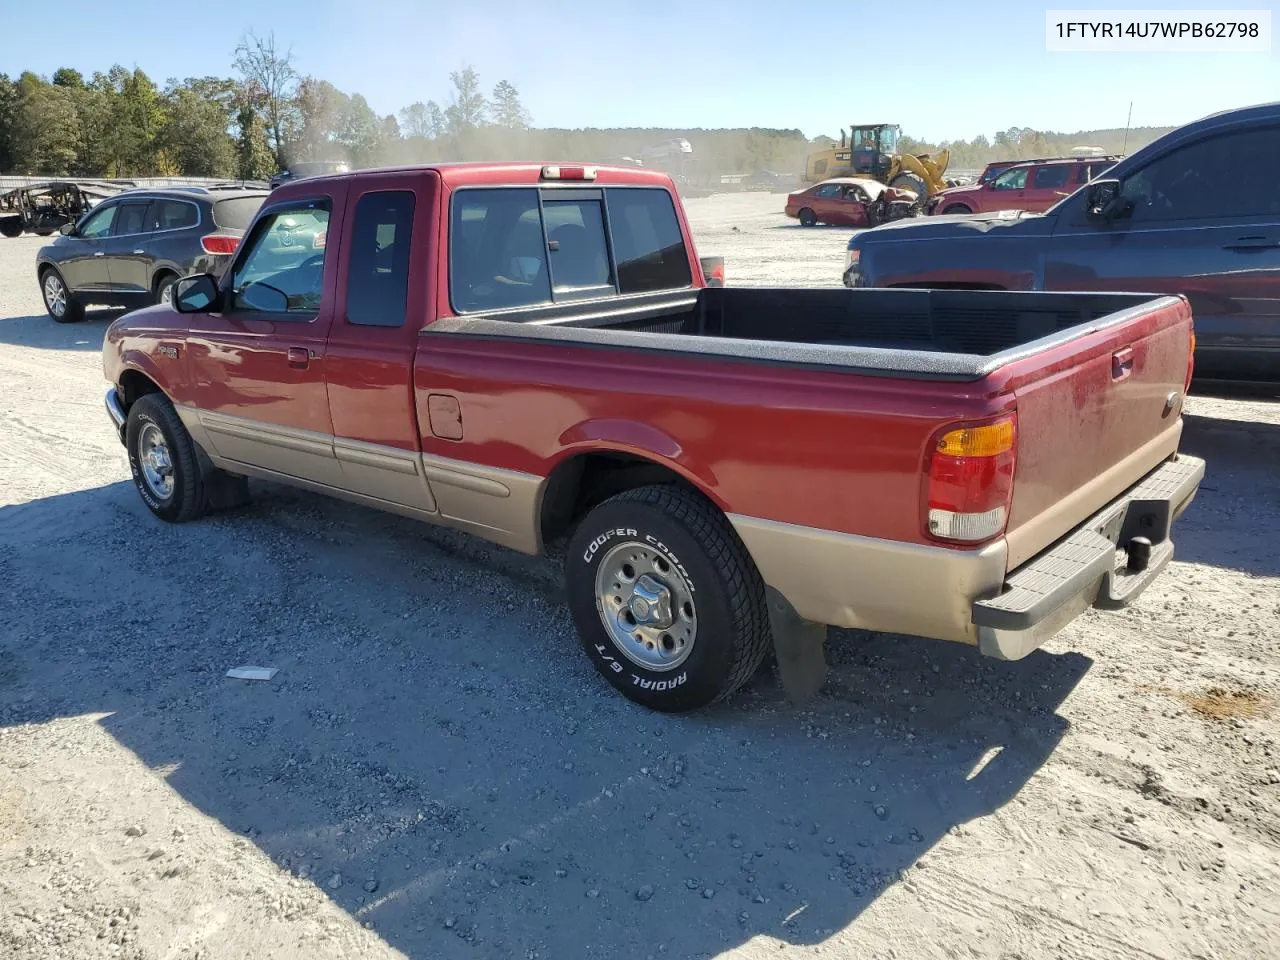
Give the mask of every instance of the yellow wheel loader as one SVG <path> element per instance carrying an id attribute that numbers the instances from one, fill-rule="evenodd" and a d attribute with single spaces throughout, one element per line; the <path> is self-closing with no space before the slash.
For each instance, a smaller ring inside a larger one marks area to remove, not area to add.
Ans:
<path id="1" fill-rule="evenodd" d="M 834 177 L 866 176 L 893 187 L 914 192 L 922 206 L 930 197 L 951 185 L 944 177 L 949 161 L 949 151 L 943 150 L 935 155 L 899 154 L 898 149 L 900 127 L 889 124 L 874 124 L 850 127 L 847 142 L 842 128 L 840 144 L 809 155 L 806 159 L 805 181 L 818 182 Z"/>

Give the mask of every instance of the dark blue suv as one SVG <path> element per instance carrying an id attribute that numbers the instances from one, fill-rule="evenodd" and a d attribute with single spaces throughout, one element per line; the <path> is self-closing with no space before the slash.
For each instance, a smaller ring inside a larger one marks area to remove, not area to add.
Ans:
<path id="1" fill-rule="evenodd" d="M 219 275 L 230 262 L 244 232 L 268 195 L 268 190 L 218 186 L 128 190 L 96 204 L 74 224 L 65 224 L 59 237 L 39 250 L 35 266 L 46 310 L 55 321 L 62 323 L 82 321 L 87 304 L 133 307 L 169 301 L 172 285 L 179 277 L 198 272 Z"/>

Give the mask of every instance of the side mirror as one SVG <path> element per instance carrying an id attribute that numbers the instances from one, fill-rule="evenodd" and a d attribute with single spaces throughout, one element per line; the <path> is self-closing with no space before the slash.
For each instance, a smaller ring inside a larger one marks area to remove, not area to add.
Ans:
<path id="1" fill-rule="evenodd" d="M 1094 180 L 1086 187 L 1085 207 L 1087 216 L 1092 220 L 1108 222 L 1128 215 L 1132 208 L 1132 203 L 1122 196 L 1120 180 L 1115 179 Z"/>
<path id="2" fill-rule="evenodd" d="M 197 274 L 179 279 L 174 286 L 172 304 L 179 313 L 193 313 L 208 310 L 218 301 L 219 293 L 215 279 L 210 274 Z"/>
<path id="3" fill-rule="evenodd" d="M 66 222 L 59 227 L 59 233 L 65 236 L 69 236 L 74 234 L 76 226 L 74 222 Z"/>
<path id="4" fill-rule="evenodd" d="M 723 287 L 725 278 L 725 265 L 723 256 L 709 256 L 700 258 L 700 263 L 707 286 L 712 287 Z"/>

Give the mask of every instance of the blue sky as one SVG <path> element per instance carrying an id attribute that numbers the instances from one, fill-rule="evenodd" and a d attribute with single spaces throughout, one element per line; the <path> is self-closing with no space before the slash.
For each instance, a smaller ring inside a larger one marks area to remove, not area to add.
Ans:
<path id="1" fill-rule="evenodd" d="M 25 68 L 47 75 L 64 64 L 88 74 L 116 63 L 144 69 L 154 79 L 230 73 L 233 48 L 242 33 L 251 29 L 293 49 L 298 68 L 365 97 L 379 114 L 393 113 L 414 100 L 448 102 L 450 72 L 469 62 L 488 91 L 501 78 L 513 82 L 539 126 L 799 127 L 810 137 L 859 122 L 895 122 L 920 139 L 967 138 L 1016 125 L 1063 131 L 1124 125 L 1131 99 L 1134 125 L 1176 125 L 1220 109 L 1280 99 L 1280 47 L 1266 54 L 1046 53 L 1044 8 L 1075 5 L 992 0 L 802 6 L 777 0 L 540 0 L 482 0 L 471 5 L 403 0 L 223 0 L 201 7 L 145 0 L 125 0 L 113 14 L 100 1 L 61 0 L 57 19 L 77 25 L 66 43 L 6 44 L 0 69 L 13 75 Z M 0 22 L 14 25 L 33 15 L 28 0 L 0 0 Z M 1114 3 L 1126 9 L 1192 7 L 1167 1 Z M 1266 8 L 1258 0 L 1232 6 Z"/>

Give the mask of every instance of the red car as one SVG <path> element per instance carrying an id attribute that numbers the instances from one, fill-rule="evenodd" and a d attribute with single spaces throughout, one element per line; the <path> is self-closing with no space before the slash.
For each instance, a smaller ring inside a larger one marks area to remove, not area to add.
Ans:
<path id="1" fill-rule="evenodd" d="M 914 193 L 889 187 L 873 179 L 857 177 L 842 177 L 828 180 L 788 195 L 784 211 L 787 217 L 799 220 L 801 226 L 813 226 L 819 223 L 860 228 L 870 227 L 886 221 L 912 215 L 919 210 Z"/>
<path id="2" fill-rule="evenodd" d="M 111 324 L 103 344 L 107 410 L 125 448 L 137 491 L 152 514 L 175 523 L 244 502 L 253 476 L 465 531 L 530 555 L 562 543 L 567 604 L 585 655 L 619 692 L 656 710 L 690 710 L 731 695 L 776 647 L 782 678 L 822 676 L 818 626 L 830 624 L 963 642 L 994 658 L 1020 659 L 1089 606 L 1123 607 L 1149 585 L 1171 557 L 1170 526 L 1197 492 L 1204 462 L 1178 454 L 1182 391 L 1190 374 L 1191 312 L 1183 299 L 1136 294 L 940 292 L 708 286 L 672 178 L 653 170 L 477 162 L 370 170 L 285 182 L 264 203 L 225 275 L 179 279 L 172 303 L 128 313 Z M 545 683 L 565 686 L 561 654 L 511 638 L 509 657 L 532 658 Z M 284 243 L 281 231 L 305 219 L 327 243 Z"/>
<path id="3" fill-rule="evenodd" d="M 1118 162 L 1118 157 L 1086 157 L 1014 163 L 988 180 L 944 190 L 929 199 L 927 213 L 943 215 L 981 213 L 1010 209 L 1043 212 L 1068 195 Z"/>

